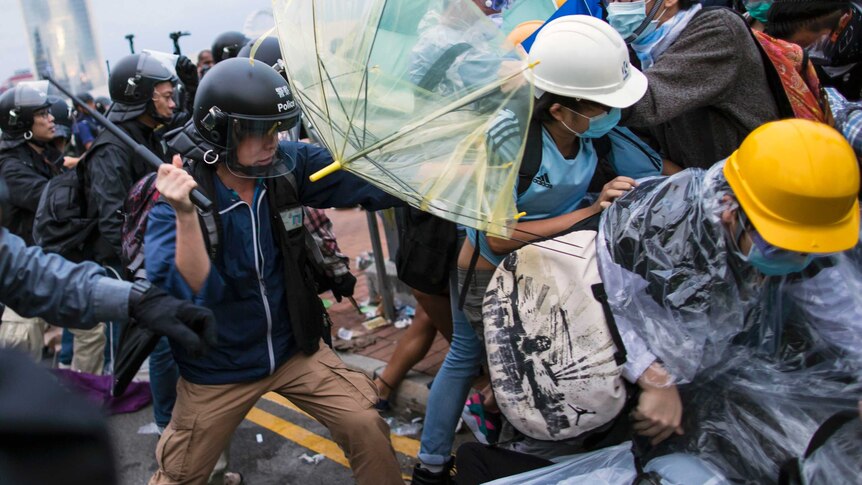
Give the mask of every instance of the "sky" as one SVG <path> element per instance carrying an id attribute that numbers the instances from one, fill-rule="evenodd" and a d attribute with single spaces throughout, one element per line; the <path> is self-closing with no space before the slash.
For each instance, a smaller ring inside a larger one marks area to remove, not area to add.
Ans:
<path id="1" fill-rule="evenodd" d="M 246 17 L 252 11 L 273 6 L 270 0 L 151 0 L 141 1 L 119 0 L 89 0 L 91 20 L 102 56 L 112 63 L 129 53 L 126 35 L 133 32 L 136 53 L 145 48 L 173 52 L 173 45 L 167 34 L 181 30 L 191 32 L 191 36 L 180 38 L 180 45 L 183 54 L 188 55 L 194 61 L 198 51 L 211 46 L 213 40 L 219 33 L 230 30 L 241 31 Z M 31 67 L 28 42 L 25 36 L 20 2 L 29 0 L 0 0 L 0 10 L 3 14 L 0 21 L 0 84 L 16 70 Z"/>

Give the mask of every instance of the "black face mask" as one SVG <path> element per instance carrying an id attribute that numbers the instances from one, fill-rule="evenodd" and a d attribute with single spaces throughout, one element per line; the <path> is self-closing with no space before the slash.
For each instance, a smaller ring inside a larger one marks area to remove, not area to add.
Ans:
<path id="1" fill-rule="evenodd" d="M 822 47 L 822 52 L 812 56 L 811 60 L 823 65 L 837 67 L 862 61 L 862 7 L 859 3 L 853 2 L 851 18 L 848 24 L 841 33 L 835 42 L 830 42 L 826 45 Z"/>

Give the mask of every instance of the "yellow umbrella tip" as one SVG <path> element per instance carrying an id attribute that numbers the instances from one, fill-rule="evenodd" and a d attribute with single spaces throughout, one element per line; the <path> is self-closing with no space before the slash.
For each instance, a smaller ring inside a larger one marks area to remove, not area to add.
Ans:
<path id="1" fill-rule="evenodd" d="M 527 213 L 525 212 L 521 212 L 516 215 L 515 216 L 514 218 L 516 221 L 523 217 L 527 215 Z"/>
<path id="2" fill-rule="evenodd" d="M 530 69 L 532 69 L 539 64 L 540 64 L 541 61 L 539 60 L 537 60 L 533 62 L 529 64 L 528 64 L 527 68 Z"/>
<path id="3" fill-rule="evenodd" d="M 309 178 L 310 182 L 315 182 L 341 169 L 342 169 L 342 162 L 337 160 L 320 170 L 312 174 Z"/>

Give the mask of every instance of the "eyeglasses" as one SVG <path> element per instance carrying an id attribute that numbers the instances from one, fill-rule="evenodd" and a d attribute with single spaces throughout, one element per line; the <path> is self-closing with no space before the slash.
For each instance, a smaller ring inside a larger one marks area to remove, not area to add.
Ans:
<path id="1" fill-rule="evenodd" d="M 50 111 L 46 109 L 42 109 L 44 110 L 40 110 L 33 113 L 34 118 L 48 119 L 51 115 Z"/>
<path id="2" fill-rule="evenodd" d="M 162 93 L 161 93 L 154 91 L 153 100 L 157 100 L 160 96 L 165 102 L 169 101 L 173 99 L 174 94 L 173 90 L 172 90 Z"/>

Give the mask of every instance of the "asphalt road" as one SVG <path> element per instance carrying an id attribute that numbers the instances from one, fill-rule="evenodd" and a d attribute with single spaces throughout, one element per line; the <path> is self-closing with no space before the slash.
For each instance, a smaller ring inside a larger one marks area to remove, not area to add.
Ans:
<path id="1" fill-rule="evenodd" d="M 307 484 L 348 484 L 354 482 L 343 453 L 331 439 L 327 429 L 294 407 L 280 396 L 269 394 L 260 400 L 235 432 L 230 447 L 228 470 L 243 473 L 245 484 L 256 485 Z M 121 485 L 145 485 L 157 467 L 154 452 L 158 438 L 156 434 L 139 434 L 138 430 L 152 422 L 152 408 L 148 406 L 136 413 L 117 415 L 110 418 L 110 426 L 114 439 Z M 409 478 L 419 449 L 418 436 L 393 436 L 393 445 L 397 452 L 405 480 Z M 318 464 L 305 463 L 300 457 L 304 454 L 313 456 L 319 453 L 325 456 Z M 456 441 L 463 441 L 469 437 L 461 433 Z"/>

